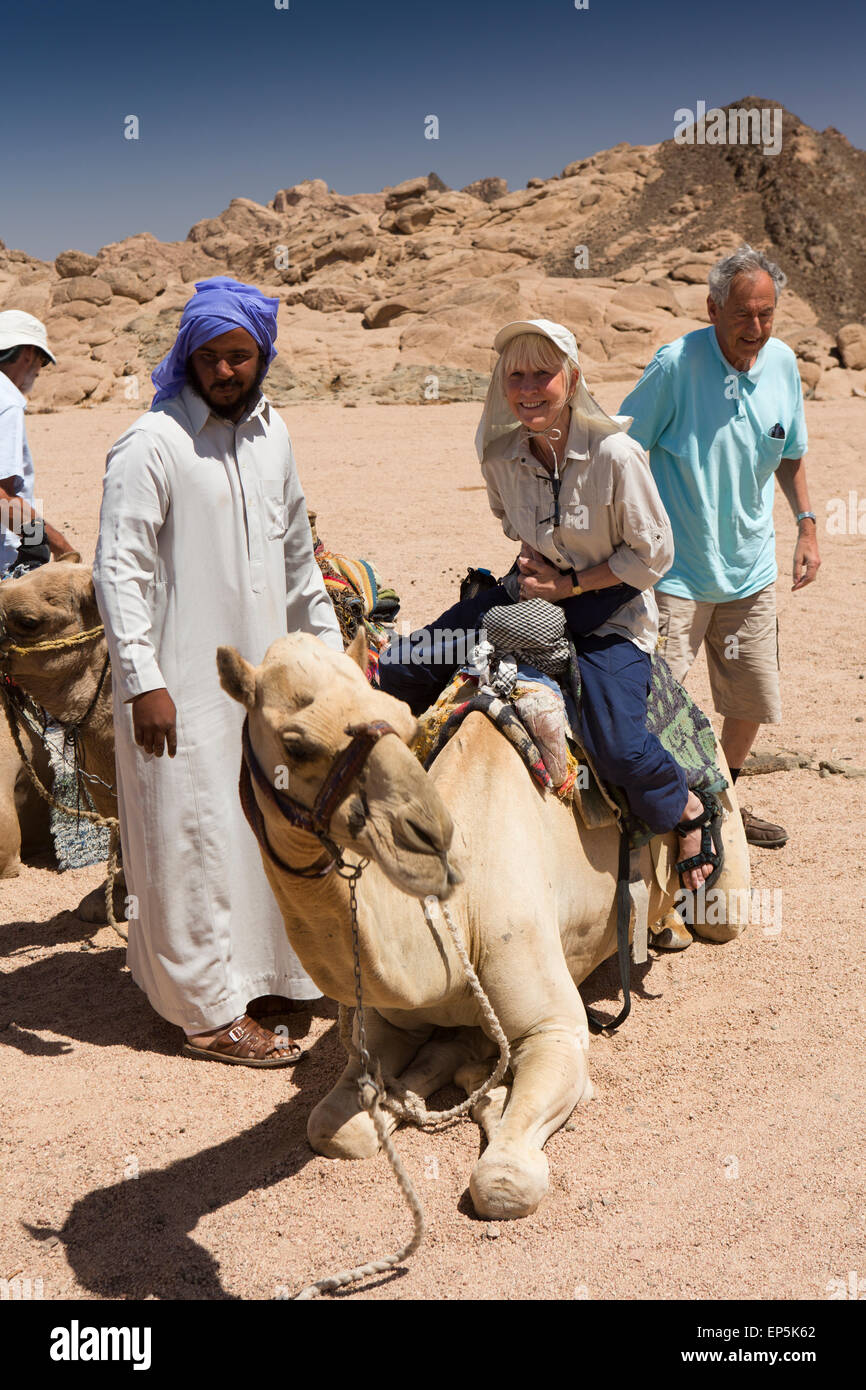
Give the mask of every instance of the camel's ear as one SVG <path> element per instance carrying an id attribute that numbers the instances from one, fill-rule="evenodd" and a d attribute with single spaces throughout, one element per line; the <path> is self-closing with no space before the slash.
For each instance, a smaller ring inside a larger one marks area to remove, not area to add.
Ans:
<path id="1" fill-rule="evenodd" d="M 66 552 L 55 558 L 55 563 L 81 563 L 81 554 L 75 551 L 69 551 L 71 552 Z"/>
<path id="2" fill-rule="evenodd" d="M 254 708 L 256 689 L 256 669 L 242 657 L 234 648 L 227 646 L 220 646 L 217 653 L 217 663 L 220 681 L 223 689 L 234 699 L 249 709 Z"/>
<path id="3" fill-rule="evenodd" d="M 92 616 L 98 622 L 100 619 L 91 569 L 86 569 L 84 573 L 78 577 L 81 611 L 87 615 L 89 621 Z M 72 556 L 68 557 L 71 563 Z"/>
<path id="4" fill-rule="evenodd" d="M 361 626 L 344 653 L 355 661 L 366 676 L 368 667 L 368 650 L 365 630 Z"/>

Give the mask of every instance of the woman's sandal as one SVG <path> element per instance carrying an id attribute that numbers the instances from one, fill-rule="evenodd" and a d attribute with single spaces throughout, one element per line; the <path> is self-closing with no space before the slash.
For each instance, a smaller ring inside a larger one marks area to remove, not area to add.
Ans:
<path id="1" fill-rule="evenodd" d="M 185 1054 L 205 1059 L 262 1068 L 272 1068 L 295 1064 L 306 1055 L 297 1044 L 280 1034 L 275 1034 L 261 1027 L 256 1021 L 245 1014 L 215 1036 L 207 1046 L 194 1045 L 188 1038 L 182 1050 Z"/>
<path id="2" fill-rule="evenodd" d="M 703 808 L 701 815 L 689 820 L 682 821 L 673 828 L 678 835 L 683 835 L 697 828 L 702 828 L 700 853 L 676 863 L 675 867 L 679 876 L 680 886 L 684 889 L 683 874 L 707 864 L 712 866 L 712 872 L 700 885 L 705 889 L 709 889 L 716 883 L 724 867 L 724 850 L 721 833 L 722 806 L 714 795 L 696 790 L 696 794 L 702 802 Z"/>

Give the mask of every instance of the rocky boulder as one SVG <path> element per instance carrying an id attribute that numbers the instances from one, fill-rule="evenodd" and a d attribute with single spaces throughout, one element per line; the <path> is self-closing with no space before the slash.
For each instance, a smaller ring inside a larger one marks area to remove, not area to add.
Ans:
<path id="1" fill-rule="evenodd" d="M 396 210 L 407 202 L 423 198 L 430 193 L 441 193 L 447 191 L 448 187 L 436 174 L 431 172 L 428 176 L 409 179 L 395 186 L 382 189 L 385 197 L 385 206 L 387 210 Z"/>
<path id="2" fill-rule="evenodd" d="M 63 279 L 92 275 L 99 267 L 98 258 L 77 250 L 68 250 L 59 254 L 55 260 L 54 264 L 58 274 Z"/>
<path id="3" fill-rule="evenodd" d="M 366 306 L 362 322 L 365 328 L 374 329 L 384 328 L 391 324 L 394 319 L 407 313 L 417 312 L 423 309 L 425 302 L 423 296 L 410 294 L 399 297 L 375 302 Z"/>
<path id="4" fill-rule="evenodd" d="M 312 201 L 321 203 L 329 201 L 329 191 L 327 183 L 320 179 L 311 179 L 277 192 L 271 205 L 276 213 L 284 213 L 306 201 Z"/>
<path id="5" fill-rule="evenodd" d="M 860 323 L 851 323 L 841 328 L 836 336 L 836 341 L 844 366 L 849 369 L 858 370 L 866 368 L 866 326 Z"/>
<path id="6" fill-rule="evenodd" d="M 368 301 L 365 291 L 358 287 L 350 287 L 339 285 L 320 285 L 301 291 L 295 291 L 291 300 L 287 298 L 287 302 L 302 303 L 308 308 L 317 312 L 326 313 L 340 312 L 361 313 L 365 310 Z"/>
<path id="7" fill-rule="evenodd" d="M 398 205 L 397 210 L 388 210 L 382 215 L 379 224 L 382 231 L 409 235 L 427 225 L 433 217 L 435 209 L 431 202 L 417 200 L 411 200 Z"/>
<path id="8" fill-rule="evenodd" d="M 112 288 L 104 279 L 98 279 L 93 276 L 75 276 L 63 280 L 56 286 L 52 298 L 52 305 L 65 305 L 72 302 L 86 302 L 96 305 L 104 305 L 110 302 L 112 295 Z"/>
<path id="9" fill-rule="evenodd" d="M 461 192 L 476 198 L 485 203 L 494 203 L 508 193 L 507 180 L 496 177 L 487 177 L 475 181 L 464 187 Z"/>
<path id="10" fill-rule="evenodd" d="M 146 281 L 133 271 L 120 266 L 102 265 L 100 269 L 100 279 L 108 284 L 113 294 L 123 296 L 140 304 L 150 302 L 165 286 L 165 280 L 160 277 L 153 277 Z"/>

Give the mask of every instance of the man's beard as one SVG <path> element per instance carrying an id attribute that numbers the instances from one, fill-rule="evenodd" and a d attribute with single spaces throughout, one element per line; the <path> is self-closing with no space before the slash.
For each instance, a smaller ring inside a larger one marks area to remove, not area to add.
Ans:
<path id="1" fill-rule="evenodd" d="M 222 417 L 234 420 L 242 418 L 259 397 L 264 373 L 262 369 L 261 352 L 259 358 L 259 369 L 254 383 L 243 396 L 237 395 L 231 400 L 225 400 L 206 391 L 201 381 L 191 358 L 187 360 L 186 369 L 188 381 L 199 395 L 204 399 L 214 413 Z"/>

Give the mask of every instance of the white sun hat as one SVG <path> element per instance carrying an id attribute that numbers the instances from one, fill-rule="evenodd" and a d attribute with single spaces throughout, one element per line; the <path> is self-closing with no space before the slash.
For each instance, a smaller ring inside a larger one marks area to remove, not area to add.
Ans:
<path id="1" fill-rule="evenodd" d="M 17 346 L 32 345 L 40 348 L 56 365 L 56 359 L 48 345 L 45 325 L 33 315 L 20 310 L 7 310 L 0 313 L 0 352 Z"/>
<path id="2" fill-rule="evenodd" d="M 575 336 L 563 325 L 543 319 L 510 322 L 497 333 L 493 346 L 500 356 L 493 372 L 475 442 L 479 459 L 483 459 L 485 452 L 493 441 L 521 427 L 507 403 L 500 368 L 502 351 L 513 338 L 526 333 L 540 334 L 550 339 L 580 373 L 578 384 L 570 401 L 573 415 L 599 438 L 626 430 L 632 422 L 632 417 L 612 416 L 605 412 L 588 390 L 580 366 Z"/>

